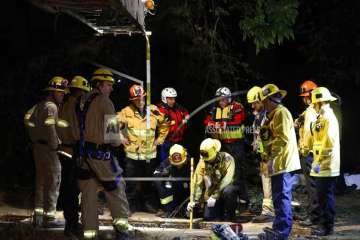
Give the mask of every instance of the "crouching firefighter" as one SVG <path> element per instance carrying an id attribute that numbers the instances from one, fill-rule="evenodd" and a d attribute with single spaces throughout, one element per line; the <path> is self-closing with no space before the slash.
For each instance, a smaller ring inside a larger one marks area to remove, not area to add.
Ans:
<path id="1" fill-rule="evenodd" d="M 238 186 L 234 185 L 233 184 L 235 172 L 235 160 L 231 155 L 225 152 L 220 152 L 221 144 L 219 140 L 210 138 L 206 138 L 200 145 L 200 160 L 196 168 L 194 175 L 193 187 L 194 191 L 193 195 L 194 202 L 190 202 L 187 207 L 187 211 L 192 211 L 194 207 L 199 207 L 200 203 L 205 201 L 204 218 L 206 220 L 234 220 L 237 203 Z"/>
<path id="2" fill-rule="evenodd" d="M 164 217 L 171 217 L 175 216 L 179 212 L 179 216 L 185 216 L 185 212 L 180 212 L 183 210 L 181 207 L 189 195 L 189 183 L 182 181 L 157 181 L 155 183 L 160 199 L 161 204 L 164 212 L 159 216 Z M 178 144 L 174 144 L 170 149 L 168 158 L 160 164 L 160 166 L 155 170 L 153 175 L 156 177 L 189 177 L 190 175 L 189 158 L 186 149 L 182 146 Z"/>
<path id="3" fill-rule="evenodd" d="M 106 69 L 98 69 L 93 74 L 91 80 L 93 89 L 87 97 L 77 103 L 76 111 L 79 123 L 80 133 L 79 149 L 78 156 L 79 160 L 78 181 L 80 190 L 82 194 L 81 201 L 81 215 L 84 232 L 84 239 L 96 239 L 98 234 L 97 190 L 99 184 L 103 187 L 113 220 L 113 224 L 116 235 L 116 239 L 130 239 L 128 232 L 129 227 L 128 222 L 129 207 L 125 192 L 125 183 L 121 175 L 123 170 L 119 167 L 116 157 L 113 154 L 113 147 L 120 144 L 120 140 L 109 136 L 106 131 L 111 123 L 116 124 L 116 116 L 114 106 L 109 96 L 113 89 L 114 78 L 111 72 Z"/>

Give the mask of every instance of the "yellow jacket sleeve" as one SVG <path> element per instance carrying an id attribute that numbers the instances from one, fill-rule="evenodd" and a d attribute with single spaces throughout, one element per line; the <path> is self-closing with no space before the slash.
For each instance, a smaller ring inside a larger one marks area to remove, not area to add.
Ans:
<path id="1" fill-rule="evenodd" d="M 204 185 L 205 166 L 205 162 L 202 160 L 200 160 L 195 170 L 194 177 L 193 186 L 192 186 L 194 190 L 194 198 L 193 198 L 195 202 L 198 202 L 202 196 Z"/>
<path id="2" fill-rule="evenodd" d="M 45 109 L 43 110 L 47 111 L 47 117 L 44 124 L 47 128 L 47 134 L 46 139 L 50 148 L 53 150 L 59 149 L 58 148 L 60 142 L 57 134 L 56 127 L 56 123 L 58 119 L 58 111 L 57 106 L 53 103 L 48 102 L 47 104 L 46 102 Z"/>
<path id="3" fill-rule="evenodd" d="M 163 144 L 166 138 L 169 131 L 169 127 L 167 123 L 165 122 L 165 118 L 164 114 L 162 114 L 156 106 L 153 106 L 151 109 L 151 113 L 155 115 L 158 123 L 157 127 L 157 131 L 158 135 L 157 139 L 161 145 L 162 144 Z"/>
<path id="4" fill-rule="evenodd" d="M 283 172 L 291 172 L 300 169 L 300 164 L 298 148 L 295 131 L 294 124 L 291 114 L 284 106 L 280 105 L 274 110 L 272 118 L 268 117 L 271 119 L 270 126 L 271 132 L 272 134 L 270 146 L 270 152 L 269 159 L 272 160 L 272 171 L 271 175 L 281 174 Z"/>
<path id="5" fill-rule="evenodd" d="M 285 154 L 287 145 L 289 141 L 289 133 L 290 125 L 293 124 L 288 117 L 285 111 L 280 110 L 274 114 L 273 124 L 272 128 L 273 138 L 274 136 L 271 146 L 271 153 L 272 159 L 274 163 L 274 169 L 278 165 L 282 164 L 283 157 Z"/>
<path id="6" fill-rule="evenodd" d="M 222 167 L 223 169 L 221 170 L 225 172 L 225 174 L 222 179 L 218 188 L 212 193 L 211 197 L 216 198 L 214 199 L 219 199 L 221 193 L 225 187 L 232 183 L 234 177 L 235 171 L 235 163 L 234 159 L 230 155 L 226 155 L 224 161 L 225 159 L 224 164 Z"/>
<path id="7" fill-rule="evenodd" d="M 338 176 L 340 173 L 340 145 L 339 128 L 338 121 L 332 109 L 328 106 L 323 106 L 320 112 L 320 115 L 313 127 L 314 138 L 314 142 L 313 149 L 314 159 L 313 166 L 320 165 L 320 172 L 316 174 L 313 170 L 309 175 L 319 177 L 320 176 L 324 177 L 333 176 Z"/>

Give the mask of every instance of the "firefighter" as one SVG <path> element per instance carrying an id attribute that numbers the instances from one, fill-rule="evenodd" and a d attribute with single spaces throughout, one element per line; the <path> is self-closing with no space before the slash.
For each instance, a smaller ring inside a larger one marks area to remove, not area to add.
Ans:
<path id="1" fill-rule="evenodd" d="M 314 156 L 314 160 L 312 164 L 312 169 L 310 175 L 314 178 L 316 185 L 317 206 L 315 206 L 316 212 L 319 212 L 318 217 L 317 226 L 312 229 L 312 234 L 314 235 L 323 236 L 332 234 L 334 229 L 335 207 L 335 198 L 334 193 L 337 175 L 338 177 L 340 173 L 340 137 L 338 121 L 334 112 L 330 106 L 330 102 L 337 100 L 332 96 L 328 89 L 324 87 L 317 87 L 311 93 L 312 103 L 318 115 L 317 119 L 311 126 L 311 131 L 313 135 L 312 145 L 312 149 Z"/>
<path id="2" fill-rule="evenodd" d="M 36 176 L 35 209 L 34 208 L 33 222 L 35 227 L 62 227 L 63 223 L 55 218 L 57 201 L 58 197 L 61 178 L 61 165 L 57 154 L 60 144 L 60 140 L 57 131 L 56 126 L 59 120 L 58 115 L 58 107 L 62 104 L 68 81 L 61 76 L 54 76 L 49 82 L 48 86 L 44 89 L 46 92 L 46 98 L 38 103 L 27 112 L 25 116 L 25 122 L 29 129 L 29 133 L 33 144 L 33 153 L 35 162 Z"/>
<path id="3" fill-rule="evenodd" d="M 156 181 L 156 187 L 160 198 L 160 202 L 164 211 L 161 215 L 160 213 L 159 216 L 164 217 L 173 217 L 175 214 L 176 208 L 182 205 L 189 195 L 189 183 L 181 181 Z M 178 144 L 174 144 L 169 151 L 169 157 L 165 161 L 161 162 L 160 166 L 155 169 L 153 176 L 156 177 L 190 177 L 189 157 L 186 150 L 183 146 Z M 180 212 L 179 216 L 184 216 L 186 215 Z M 179 209 L 179 213 L 180 211 L 183 209 Z"/>
<path id="4" fill-rule="evenodd" d="M 125 193 L 125 183 L 122 177 L 122 170 L 119 166 L 116 158 L 113 153 L 114 147 L 120 145 L 119 136 L 113 138 L 108 130 L 111 124 L 116 124 L 116 113 L 112 102 L 109 97 L 113 89 L 114 80 L 113 75 L 108 69 L 97 69 L 93 74 L 91 79 L 92 89 L 89 95 L 77 102 L 76 107 L 76 113 L 78 121 L 80 137 L 78 152 L 76 154 L 80 162 L 80 166 L 78 170 L 79 186 L 81 193 L 81 216 L 84 232 L 84 239 L 97 239 L 98 231 L 97 191 L 99 186 L 103 188 L 111 213 L 113 220 L 113 224 L 116 235 L 116 239 L 130 239 L 128 231 L 129 226 L 128 221 L 129 208 L 127 199 Z"/>
<path id="5" fill-rule="evenodd" d="M 221 142 L 216 139 L 208 138 L 203 140 L 200 146 L 200 160 L 196 168 L 194 175 L 194 197 L 193 195 L 194 202 L 189 202 L 187 208 L 188 211 L 192 211 L 194 207 L 198 207 L 205 202 L 204 217 L 205 220 L 225 220 L 230 221 L 235 220 L 235 213 L 237 202 L 237 198 L 238 186 L 233 184 L 235 176 L 235 160 L 230 154 L 220 151 L 221 147 Z"/>
<path id="6" fill-rule="evenodd" d="M 143 88 L 139 85 L 133 85 L 130 89 L 130 105 L 122 109 L 118 114 L 118 118 L 122 125 L 122 129 L 124 137 L 122 141 L 126 155 L 125 160 L 125 173 L 127 177 L 151 177 L 158 164 L 156 160 L 157 152 L 157 146 L 163 144 L 168 132 L 168 128 L 164 120 L 164 116 L 155 105 L 150 105 L 150 129 L 147 129 L 147 123 L 145 107 L 145 98 L 146 94 Z M 157 212 L 157 206 L 158 200 L 156 194 L 156 190 L 151 182 L 129 182 L 126 188 L 131 210 L 131 212 L 142 210 L 153 213 Z"/>
<path id="7" fill-rule="evenodd" d="M 90 91 L 90 86 L 87 80 L 81 76 L 75 76 L 71 81 L 69 88 L 70 94 L 60 109 L 59 113 L 59 117 L 69 123 L 69 127 L 65 128 L 59 128 L 59 136 L 62 143 L 60 149 L 69 155 L 67 156 L 59 154 L 60 163 L 62 167 L 59 203 L 62 207 L 65 220 L 65 225 L 64 232 L 66 236 L 79 235 L 80 229 L 78 221 L 79 221 L 79 216 L 78 212 L 79 208 L 79 200 L 78 198 L 79 192 L 76 175 L 76 157 L 73 152 L 76 152 L 76 144 L 79 140 L 79 129 L 75 111 L 77 101 L 87 93 Z"/>
<path id="8" fill-rule="evenodd" d="M 295 128 L 297 129 L 299 138 L 298 143 L 298 147 L 300 155 L 300 162 L 304 177 L 307 194 L 307 206 L 308 214 L 307 218 L 299 223 L 302 226 L 310 226 L 317 221 L 316 213 L 315 213 L 313 208 L 316 204 L 316 199 L 315 184 L 314 179 L 310 177 L 311 165 L 313 161 L 313 154 L 310 148 L 312 139 L 310 126 L 311 122 L 316 122 L 317 114 L 313 105 L 311 102 L 311 91 L 318 86 L 311 80 L 306 80 L 301 84 L 300 91 L 300 95 L 306 107 L 305 111 L 295 120 Z"/>
<path id="9" fill-rule="evenodd" d="M 268 173 L 266 165 L 266 160 L 268 159 L 264 150 L 264 144 L 261 140 L 260 135 L 260 130 L 264 123 L 266 119 L 266 113 L 264 107 L 262 103 L 263 97 L 261 88 L 257 86 L 253 86 L 247 93 L 247 100 L 249 104 L 251 104 L 255 118 L 252 127 L 253 139 L 252 146 L 255 153 L 259 154 L 261 159 L 260 166 L 260 174 L 262 182 L 263 194 L 262 213 L 258 216 L 254 217 L 252 221 L 255 223 L 259 223 L 272 221 L 274 218 L 274 209 L 272 200 L 271 187 L 271 179 Z"/>
<path id="10" fill-rule="evenodd" d="M 236 171 L 234 185 L 239 186 L 239 190 L 238 195 L 241 202 L 245 202 L 247 208 L 249 205 L 249 200 L 247 186 L 245 178 L 245 168 L 244 163 L 245 163 L 244 140 L 244 129 L 245 111 L 243 105 L 233 100 L 232 101 L 230 88 L 222 87 L 216 91 L 215 97 L 222 97 L 214 108 L 210 112 L 204 121 L 208 135 L 221 141 L 222 149 L 234 157 L 236 165 Z"/>
<path id="11" fill-rule="evenodd" d="M 186 109 L 176 102 L 177 93 L 175 89 L 170 87 L 162 89 L 161 95 L 161 99 L 162 103 L 158 105 L 160 112 L 164 113 L 165 119 L 169 125 L 169 132 L 165 141 L 161 146 L 161 152 L 160 157 L 162 162 L 163 161 L 168 158 L 169 150 L 172 145 L 177 144 L 183 144 L 183 140 L 186 127 L 185 123 L 187 118 L 189 114 L 187 109 Z M 179 126 L 181 125 L 183 126 L 180 129 Z"/>
<path id="12" fill-rule="evenodd" d="M 300 164 L 293 118 L 290 112 L 281 104 L 282 100 L 288 93 L 284 90 L 280 90 L 275 84 L 267 84 L 262 88 L 264 109 L 267 111 L 267 119 L 261 130 L 261 139 L 269 144 L 265 145 L 266 156 L 268 157 L 267 164 L 270 177 L 271 175 L 272 195 L 273 203 L 275 211 L 275 218 L 273 222 L 272 229 L 265 228 L 265 233 L 260 235 L 266 239 L 288 239 L 292 226 L 292 211 L 291 207 L 292 195 L 293 172 L 300 169 Z"/>

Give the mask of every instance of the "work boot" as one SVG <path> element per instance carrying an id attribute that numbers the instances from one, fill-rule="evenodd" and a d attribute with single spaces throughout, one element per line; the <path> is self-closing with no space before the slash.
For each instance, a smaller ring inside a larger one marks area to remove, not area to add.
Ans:
<path id="1" fill-rule="evenodd" d="M 262 233 L 258 234 L 258 238 L 261 240 L 284 240 L 286 239 L 282 236 L 276 231 L 270 228 L 266 227 L 262 230 L 264 230 L 264 233 Z"/>
<path id="2" fill-rule="evenodd" d="M 299 222 L 299 225 L 303 227 L 310 227 L 316 225 L 316 223 L 309 218 L 308 218 L 304 220 Z"/>
<path id="3" fill-rule="evenodd" d="M 62 220 L 61 220 L 54 218 L 45 217 L 44 219 L 43 226 L 45 228 L 64 228 L 65 224 L 66 223 Z"/>
<path id="4" fill-rule="evenodd" d="M 43 215 L 34 214 L 32 219 L 32 223 L 35 228 L 41 228 L 43 224 Z"/>
<path id="5" fill-rule="evenodd" d="M 333 229 L 327 229 L 321 226 L 317 225 L 317 226 L 312 228 L 311 231 L 311 235 L 318 236 L 327 236 L 333 234 Z"/>
<path id="6" fill-rule="evenodd" d="M 133 240 L 136 238 L 133 238 L 131 234 L 126 230 L 120 230 L 122 231 L 116 230 L 115 233 L 115 240 Z"/>
<path id="7" fill-rule="evenodd" d="M 68 224 L 66 221 L 64 231 L 64 235 L 72 239 L 80 239 L 80 238 L 83 234 L 82 228 L 81 224 L 77 223 L 78 224 Z"/>
<path id="8" fill-rule="evenodd" d="M 157 213 L 157 209 L 150 203 L 149 202 L 145 202 L 143 207 L 145 212 L 152 213 L 154 214 Z"/>
<path id="9" fill-rule="evenodd" d="M 272 222 L 274 220 L 274 216 L 270 214 L 262 214 L 258 216 L 255 216 L 252 220 L 253 223 L 263 223 Z"/>
<path id="10" fill-rule="evenodd" d="M 293 220 L 298 221 L 304 221 L 308 219 L 309 218 L 307 214 L 303 214 L 295 212 L 293 212 Z"/>
<path id="11" fill-rule="evenodd" d="M 159 212 L 156 214 L 158 217 L 163 218 L 170 218 L 171 214 L 171 212 L 166 212 L 162 211 L 162 212 L 159 213 Z"/>

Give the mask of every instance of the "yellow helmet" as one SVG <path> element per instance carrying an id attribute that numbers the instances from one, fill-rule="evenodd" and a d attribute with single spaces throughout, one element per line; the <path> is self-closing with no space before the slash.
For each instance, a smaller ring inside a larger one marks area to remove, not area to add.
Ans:
<path id="1" fill-rule="evenodd" d="M 88 82 L 84 77 L 80 76 L 75 76 L 71 81 L 70 85 L 68 86 L 71 88 L 76 88 L 81 89 L 87 92 L 91 91 L 90 90 L 90 86 Z"/>
<path id="2" fill-rule="evenodd" d="M 55 76 L 49 81 L 48 86 L 43 90 L 48 91 L 53 91 L 64 92 L 64 94 L 68 86 L 68 80 L 67 80 L 64 78 L 59 76 Z"/>
<path id="3" fill-rule="evenodd" d="M 211 138 L 206 138 L 208 139 L 203 140 L 200 146 L 200 152 L 201 158 L 205 161 L 210 161 L 214 160 L 218 152 L 220 151 L 221 147 L 221 143 L 219 140 Z"/>
<path id="4" fill-rule="evenodd" d="M 109 70 L 104 68 L 100 68 L 100 69 L 95 70 L 92 76 L 91 81 L 107 81 L 114 82 L 114 80 L 112 72 Z"/>
<path id="5" fill-rule="evenodd" d="M 338 99 L 334 97 L 333 97 L 328 89 L 324 87 L 316 87 L 311 93 L 311 97 L 312 103 L 315 103 L 329 101 L 334 101 Z"/>
<path id="6" fill-rule="evenodd" d="M 265 99 L 278 93 L 280 93 L 281 97 L 282 98 L 283 98 L 287 95 L 287 91 L 283 90 L 281 90 L 274 84 L 266 84 L 266 85 L 262 87 L 262 91 L 263 99 Z"/>
<path id="7" fill-rule="evenodd" d="M 260 87 L 256 86 L 252 87 L 247 93 L 247 100 L 249 104 L 259 101 L 262 101 L 263 99 L 262 89 Z"/>
<path id="8" fill-rule="evenodd" d="M 176 166 L 180 166 L 184 164 L 186 162 L 187 158 L 187 152 L 185 148 L 182 145 L 176 144 L 172 146 L 169 151 L 169 160 L 171 164 L 172 165 Z"/>

